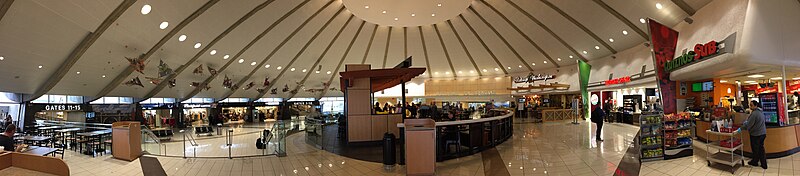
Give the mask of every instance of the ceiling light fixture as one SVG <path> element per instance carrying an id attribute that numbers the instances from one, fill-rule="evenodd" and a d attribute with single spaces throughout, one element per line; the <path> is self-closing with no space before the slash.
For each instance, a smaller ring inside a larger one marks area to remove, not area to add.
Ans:
<path id="1" fill-rule="evenodd" d="M 187 38 L 188 37 L 184 34 L 185 35 L 180 35 L 178 39 L 181 43 L 182 42 L 186 40 Z"/>
<path id="2" fill-rule="evenodd" d="M 415 17 L 415 14 L 413 13 L 410 15 L 413 17 Z"/>
<path id="3" fill-rule="evenodd" d="M 518 65 L 519 68 L 522 68 L 522 65 Z"/>
<path id="4" fill-rule="evenodd" d="M 745 81 L 745 83 L 758 83 L 755 81 Z"/>
<path id="5" fill-rule="evenodd" d="M 211 50 L 210 53 L 210 55 L 214 55 L 218 52 L 215 50 Z"/>
<path id="6" fill-rule="evenodd" d="M 642 24 L 646 23 L 646 20 L 644 18 L 641 18 L 639 19 L 640 23 L 644 23 Z"/>
<path id="7" fill-rule="evenodd" d="M 543 61 L 543 63 L 547 64 L 547 61 Z"/>
<path id="8" fill-rule="evenodd" d="M 251 62 L 251 64 L 249 65 L 253 66 L 257 64 L 257 62 Z"/>
<path id="9" fill-rule="evenodd" d="M 400 19 L 396 17 L 395 16 L 394 20 L 397 21 Z"/>
<path id="10" fill-rule="evenodd" d="M 283 67 L 279 66 L 275 69 L 281 70 L 282 68 Z"/>
<path id="11" fill-rule="evenodd" d="M 315 71 L 316 74 L 319 74 L 321 72 L 319 71 Z"/>
<path id="12" fill-rule="evenodd" d="M 609 38 L 609 40 L 612 44 L 614 41 L 614 39 L 613 38 Z"/>
<path id="13" fill-rule="evenodd" d="M 243 59 L 240 59 L 239 58 L 238 63 L 242 63 L 246 60 Z"/>
<path id="14" fill-rule="evenodd" d="M 295 71 L 295 68 L 291 68 L 290 71 Z"/>
<path id="15" fill-rule="evenodd" d="M 756 74 L 752 75 L 746 77 L 753 78 L 760 78 L 764 77 L 764 75 Z"/>
<path id="16" fill-rule="evenodd" d="M 559 61 L 563 60 L 561 58 L 557 58 L 558 62 Z"/>
<path id="17" fill-rule="evenodd" d="M 104 78 L 107 76 L 105 75 L 100 76 L 103 78 Z"/>
<path id="18" fill-rule="evenodd" d="M 464 73 L 462 71 L 458 71 L 459 75 L 460 74 Z"/>
<path id="19" fill-rule="evenodd" d="M 146 4 L 141 8 L 141 14 L 146 15 L 150 13 L 152 9 L 152 7 L 150 5 Z"/>
<path id="20" fill-rule="evenodd" d="M 159 26 L 160 29 L 166 29 L 169 25 L 169 23 L 165 21 L 163 22 L 161 22 Z"/>
<path id="21" fill-rule="evenodd" d="M 534 63 L 530 63 L 535 66 L 537 64 Z"/>
<path id="22" fill-rule="evenodd" d="M 584 50 L 581 52 L 584 54 L 588 54 L 588 52 Z"/>
<path id="23" fill-rule="evenodd" d="M 0 56 L 0 61 L 4 60 L 4 57 L 2 56 Z"/>
<path id="24" fill-rule="evenodd" d="M 499 68 L 494 68 L 495 71 L 499 71 Z"/>
<path id="25" fill-rule="evenodd" d="M 774 77 L 769 79 L 773 80 L 781 80 L 784 78 L 780 77 Z"/>
<path id="26" fill-rule="evenodd" d="M 487 72 L 487 70 L 485 69 L 481 70 L 484 72 Z"/>
<path id="27" fill-rule="evenodd" d="M 449 71 L 444 73 L 447 75 L 450 75 L 450 72 Z"/>
<path id="28" fill-rule="evenodd" d="M 40 69 L 44 67 L 42 65 L 38 65 L 39 70 Z"/>
<path id="29" fill-rule="evenodd" d="M 367 5 L 364 6 L 365 9 L 369 9 L 371 7 Z"/>
<path id="30" fill-rule="evenodd" d="M 512 67 L 508 67 L 506 68 L 510 70 L 511 68 Z"/>
<path id="31" fill-rule="evenodd" d="M 800 77 L 796 77 L 794 78 L 792 79 L 794 80 L 800 80 Z"/>
<path id="32" fill-rule="evenodd" d="M 593 47 L 597 50 L 599 50 L 601 48 L 598 46 Z"/>
<path id="33" fill-rule="evenodd" d="M 227 54 L 223 56 L 223 59 L 227 60 L 230 56 Z"/>
<path id="34" fill-rule="evenodd" d="M 720 80 L 720 83 L 727 83 L 729 81 L 725 80 Z"/>
<path id="35" fill-rule="evenodd" d="M 203 45 L 199 42 L 195 44 L 194 47 L 195 49 L 196 47 L 196 49 L 201 47 Z"/>
<path id="36" fill-rule="evenodd" d="M 575 57 L 571 55 L 567 56 L 571 59 Z"/>
<path id="37" fill-rule="evenodd" d="M 657 9 L 663 9 L 663 5 L 660 3 L 656 3 L 655 5 Z"/>
<path id="38" fill-rule="evenodd" d="M 302 71 L 303 73 L 307 72 L 307 69 L 303 69 Z"/>
<path id="39" fill-rule="evenodd" d="M 327 71 L 326 74 L 331 74 L 331 71 Z"/>
<path id="40" fill-rule="evenodd" d="M 77 72 L 75 73 L 77 74 L 81 74 L 81 72 L 79 71 Z"/>
<path id="41" fill-rule="evenodd" d="M 441 7 L 442 5 L 443 4 L 439 3 L 438 2 L 437 7 Z"/>
<path id="42" fill-rule="evenodd" d="M 622 31 L 623 35 L 628 35 L 628 31 L 624 30 Z"/>
<path id="43" fill-rule="evenodd" d="M 474 73 L 474 70 L 470 70 L 470 73 Z"/>
<path id="44" fill-rule="evenodd" d="M 268 68 L 272 65 L 267 64 L 266 66 L 265 64 L 265 68 Z"/>
<path id="45" fill-rule="evenodd" d="M 388 12 L 384 10 L 383 9 L 382 14 L 386 14 Z"/>
<path id="46" fill-rule="evenodd" d="M 432 13 L 431 16 L 434 17 L 437 15 L 434 13 Z"/>
<path id="47" fill-rule="evenodd" d="M 434 72 L 435 75 L 438 75 L 440 73 L 438 72 Z"/>

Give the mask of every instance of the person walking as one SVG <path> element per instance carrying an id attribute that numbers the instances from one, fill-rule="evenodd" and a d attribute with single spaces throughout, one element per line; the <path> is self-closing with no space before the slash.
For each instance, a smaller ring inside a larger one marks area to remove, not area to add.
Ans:
<path id="1" fill-rule="evenodd" d="M 764 169 L 768 169 L 767 161 L 765 155 L 764 143 L 766 136 L 766 132 L 765 117 L 758 101 L 752 100 L 754 101 L 750 101 L 749 107 L 752 111 L 749 116 L 738 130 L 748 130 L 750 137 L 750 143 L 753 155 L 751 161 L 747 163 L 752 166 L 760 166 Z"/>
<path id="2" fill-rule="evenodd" d="M 596 124 L 597 128 L 596 129 L 596 141 L 602 142 L 601 133 L 603 124 L 603 120 L 606 114 L 605 113 L 603 109 L 599 108 L 596 108 L 592 111 L 591 116 L 591 121 Z"/>

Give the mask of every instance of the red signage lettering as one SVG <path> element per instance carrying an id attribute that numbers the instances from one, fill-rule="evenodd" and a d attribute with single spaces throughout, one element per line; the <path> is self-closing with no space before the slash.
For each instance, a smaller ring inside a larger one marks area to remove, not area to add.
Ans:
<path id="1" fill-rule="evenodd" d="M 698 60 L 704 57 L 717 53 L 717 45 L 718 45 L 716 41 L 711 41 L 705 44 L 696 44 L 694 48 L 695 55 L 694 56 L 694 60 Z"/>
<path id="2" fill-rule="evenodd" d="M 631 81 L 631 77 L 629 76 L 625 76 L 627 77 L 623 77 L 609 80 L 605 81 L 605 85 L 607 86 L 611 85 L 627 83 Z"/>

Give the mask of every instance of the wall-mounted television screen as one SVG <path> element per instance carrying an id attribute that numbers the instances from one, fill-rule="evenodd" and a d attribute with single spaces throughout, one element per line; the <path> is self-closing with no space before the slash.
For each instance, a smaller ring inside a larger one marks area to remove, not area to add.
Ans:
<path id="1" fill-rule="evenodd" d="M 692 91 L 695 92 L 702 92 L 703 90 L 703 84 L 701 83 L 693 83 L 692 86 Z"/>
<path id="2" fill-rule="evenodd" d="M 713 91 L 714 89 L 714 87 L 713 82 L 709 81 L 710 82 L 704 82 L 702 87 L 703 91 Z"/>

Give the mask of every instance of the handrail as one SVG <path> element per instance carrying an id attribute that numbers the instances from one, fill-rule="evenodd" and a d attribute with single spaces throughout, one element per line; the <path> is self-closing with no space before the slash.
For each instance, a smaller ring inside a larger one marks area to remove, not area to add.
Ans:
<path id="1" fill-rule="evenodd" d="M 199 144 L 198 144 L 193 136 L 194 135 L 187 135 L 188 141 L 189 141 L 191 146 L 199 146 Z"/>
<path id="2" fill-rule="evenodd" d="M 166 153 L 166 144 L 162 144 L 160 140 L 152 131 L 149 127 L 145 125 L 140 125 L 146 130 L 143 130 L 147 136 L 148 136 L 154 140 L 159 147 L 163 146 L 165 155 Z"/>

